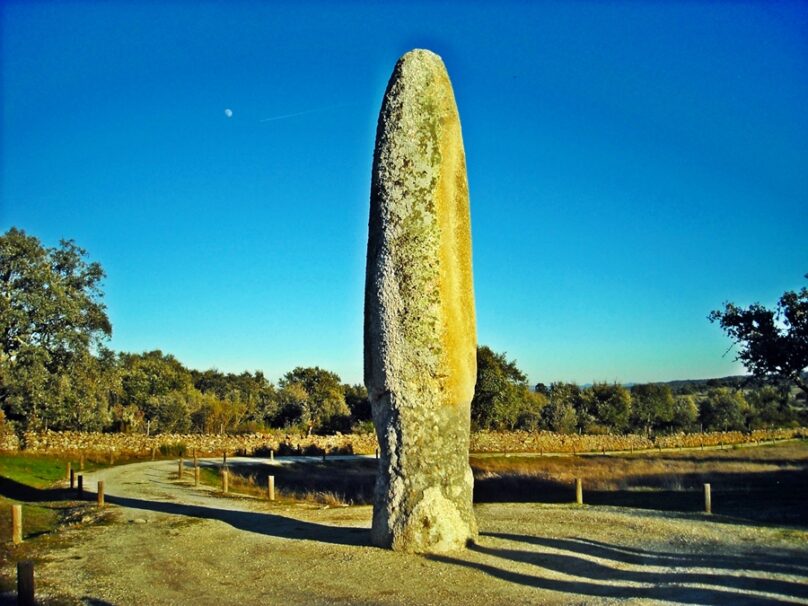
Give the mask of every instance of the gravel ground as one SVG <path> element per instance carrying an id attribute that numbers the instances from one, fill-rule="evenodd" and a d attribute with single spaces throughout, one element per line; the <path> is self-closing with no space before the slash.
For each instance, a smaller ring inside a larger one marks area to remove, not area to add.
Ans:
<path id="1" fill-rule="evenodd" d="M 87 488 L 104 478 L 111 524 L 71 527 L 63 530 L 65 547 L 52 551 L 37 569 L 37 595 L 43 603 L 138 605 L 307 604 L 457 604 L 465 606 L 504 604 L 808 604 L 808 531 L 794 528 L 750 525 L 734 519 L 621 508 L 530 504 L 488 504 L 475 507 L 481 532 L 479 543 L 461 553 L 444 556 L 423 556 L 394 553 L 367 545 L 371 511 L 369 507 L 329 508 L 222 496 L 209 488 L 194 488 L 191 473 L 179 482 L 174 461 L 133 464 L 112 468 L 85 479 Z"/>

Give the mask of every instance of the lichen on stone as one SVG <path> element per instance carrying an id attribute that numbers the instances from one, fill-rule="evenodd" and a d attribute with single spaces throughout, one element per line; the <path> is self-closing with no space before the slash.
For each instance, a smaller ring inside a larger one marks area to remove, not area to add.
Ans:
<path id="1" fill-rule="evenodd" d="M 407 551 L 448 551 L 462 547 L 477 534 L 471 501 L 472 483 L 468 460 L 470 405 L 476 377 L 476 334 L 472 276 L 469 204 L 464 151 L 458 113 L 449 77 L 440 57 L 426 50 L 413 50 L 399 60 L 388 85 L 379 118 L 372 176 L 365 305 L 365 382 L 369 392 L 381 452 L 379 479 L 376 486 L 372 535 L 374 543 Z"/>

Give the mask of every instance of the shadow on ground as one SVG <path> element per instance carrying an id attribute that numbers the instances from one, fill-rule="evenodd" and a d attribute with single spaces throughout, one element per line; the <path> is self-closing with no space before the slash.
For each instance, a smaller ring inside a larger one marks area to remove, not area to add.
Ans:
<path id="1" fill-rule="evenodd" d="M 736 556 L 717 554 L 706 555 L 659 552 L 630 548 L 582 539 L 550 539 L 518 534 L 482 533 L 481 542 L 468 548 L 471 552 L 484 557 L 485 563 L 457 556 L 432 555 L 427 557 L 435 561 L 476 570 L 507 582 L 574 595 L 623 599 L 647 599 L 671 601 L 688 604 L 791 604 L 793 598 L 808 599 L 808 555 L 804 552 L 776 555 L 768 553 L 752 552 Z M 798 581 L 764 578 L 760 575 L 773 573 L 799 577 Z M 664 572 L 656 570 L 625 570 L 624 565 L 670 568 Z M 533 566 L 533 573 L 517 572 L 512 569 L 514 564 Z M 549 578 L 547 572 L 579 577 L 573 580 Z M 708 569 L 703 572 L 682 572 L 671 568 Z M 500 544 L 506 540 L 505 548 L 488 543 Z"/>
<path id="2" fill-rule="evenodd" d="M 176 515 L 221 521 L 241 530 L 283 538 L 320 541 L 328 543 L 357 546 L 370 544 L 368 528 L 332 526 L 304 521 L 275 514 L 255 512 L 219 509 L 208 507 L 125 497 L 108 494 L 104 497 L 108 503 L 130 508 Z M 0 476 L 0 495 L 17 500 L 34 503 L 41 503 L 65 501 L 96 500 L 96 492 L 85 490 L 83 499 L 77 499 L 77 491 L 63 488 L 43 489 L 36 489 Z"/>
<path id="3" fill-rule="evenodd" d="M 221 521 L 240 530 L 282 538 L 316 541 L 335 544 L 355 546 L 370 546 L 369 530 L 365 528 L 324 525 L 268 513 L 219 509 L 201 506 L 114 496 L 106 496 L 107 502 L 125 507 L 169 514 Z"/>

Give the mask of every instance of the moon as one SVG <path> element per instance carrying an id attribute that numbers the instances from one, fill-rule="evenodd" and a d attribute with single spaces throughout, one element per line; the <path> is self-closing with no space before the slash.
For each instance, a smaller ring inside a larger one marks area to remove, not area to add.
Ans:
<path id="1" fill-rule="evenodd" d="M 231 118 L 233 116 L 233 112 L 230 108 L 224 110 L 224 113 L 227 118 Z"/>

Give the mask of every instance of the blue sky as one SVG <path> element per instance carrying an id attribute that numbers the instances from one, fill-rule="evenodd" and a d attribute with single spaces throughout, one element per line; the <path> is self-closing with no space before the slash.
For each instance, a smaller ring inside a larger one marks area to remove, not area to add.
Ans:
<path id="1" fill-rule="evenodd" d="M 784 290 L 802 287 L 808 259 L 808 4 L 761 2 L 501 2 L 495 3 L 265 2 L 7 2 L 2 3 L 2 102 L 0 231 L 16 225 L 50 245 L 71 237 L 108 271 L 105 287 L 115 350 L 163 349 L 191 367 L 234 371 L 262 369 L 273 380 L 296 365 L 318 365 L 336 371 L 348 382 L 362 381 L 362 313 L 370 172 L 376 121 L 387 79 L 399 55 L 413 48 L 428 48 L 443 56 L 454 86 L 463 128 L 469 175 L 479 342 L 516 359 L 531 381 L 645 381 L 723 376 L 743 370 L 724 352 L 730 343 L 705 316 L 724 301 L 773 303 Z"/>

